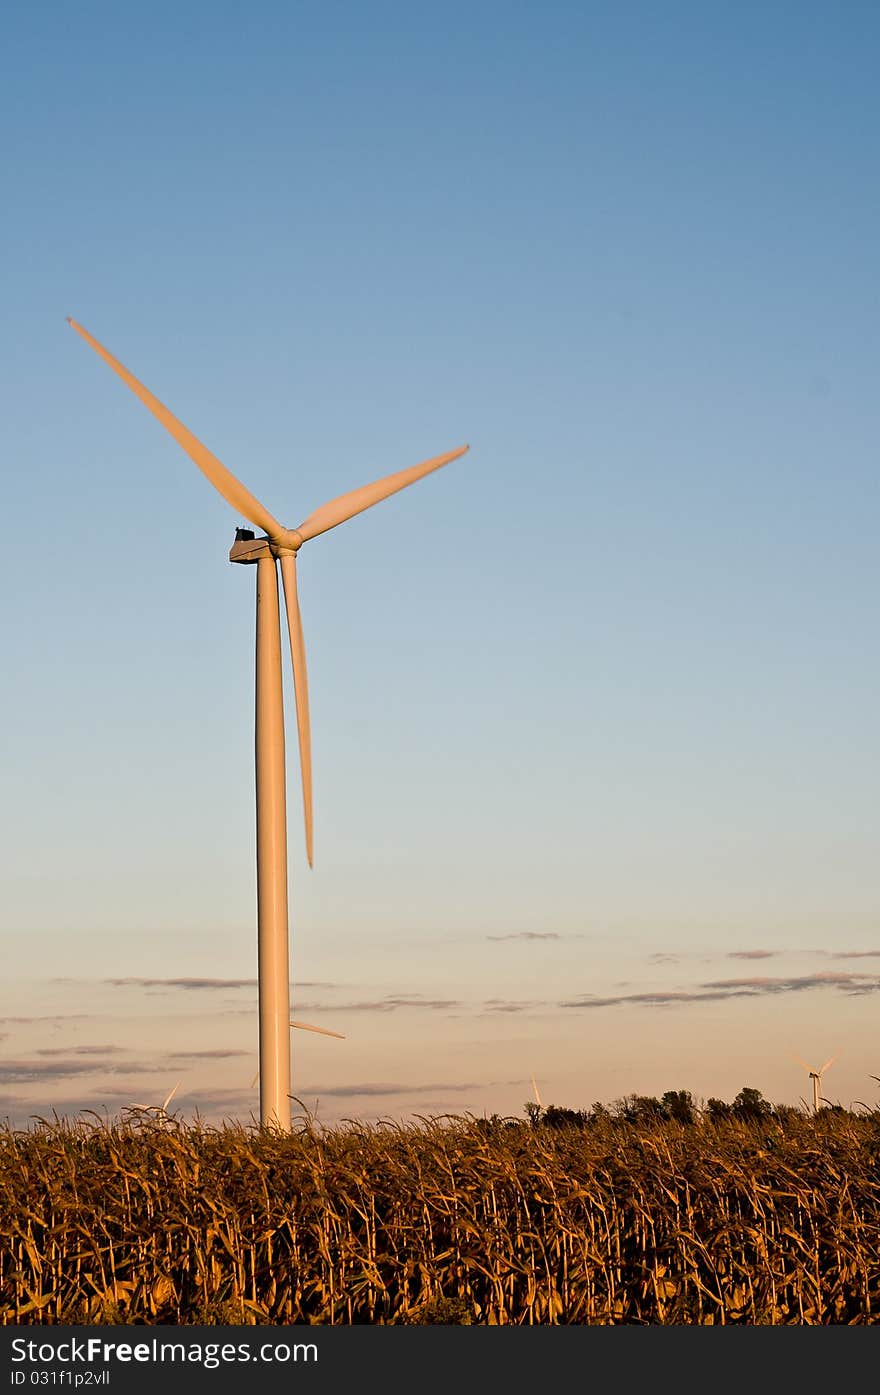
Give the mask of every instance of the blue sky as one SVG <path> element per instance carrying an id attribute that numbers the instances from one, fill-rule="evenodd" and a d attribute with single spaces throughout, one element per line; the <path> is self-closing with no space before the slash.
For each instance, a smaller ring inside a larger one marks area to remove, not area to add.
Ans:
<path id="1" fill-rule="evenodd" d="M 692 6 L 257 4 L 24 7 L 4 19 L 4 333 L 0 338 L 6 444 L 4 768 L 0 1110 L 12 1118 L 163 1096 L 181 1076 L 180 1109 L 247 1119 L 256 1102 L 252 574 L 226 561 L 237 517 L 145 410 L 64 323 L 72 314 L 127 364 L 288 525 L 348 488 L 470 441 L 465 458 L 304 548 L 299 569 L 311 691 L 315 777 L 315 871 L 305 867 L 293 734 L 288 745 L 293 999 L 296 1014 L 346 1032 L 344 1043 L 302 1033 L 294 1040 L 294 1084 L 325 1119 L 464 1110 L 521 1113 L 533 1071 L 546 1099 L 574 1106 L 678 1087 L 729 1098 L 746 1082 L 793 1103 L 809 1090 L 792 1052 L 818 1064 L 836 1052 L 833 1098 L 873 1100 L 880 946 L 877 558 L 877 9 L 869 4 Z"/>

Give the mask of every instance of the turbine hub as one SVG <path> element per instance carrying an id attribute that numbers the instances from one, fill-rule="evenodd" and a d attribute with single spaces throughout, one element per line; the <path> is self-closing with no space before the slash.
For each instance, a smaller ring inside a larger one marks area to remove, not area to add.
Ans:
<path id="1" fill-rule="evenodd" d="M 285 529 L 281 534 L 272 538 L 273 548 L 277 553 L 288 552 L 296 553 L 305 541 L 297 529 Z"/>

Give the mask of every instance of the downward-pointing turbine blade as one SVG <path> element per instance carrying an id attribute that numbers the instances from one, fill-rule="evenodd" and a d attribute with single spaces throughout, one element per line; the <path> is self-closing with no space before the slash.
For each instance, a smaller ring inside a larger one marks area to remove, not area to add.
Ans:
<path id="1" fill-rule="evenodd" d="M 345 1035 L 326 1028 L 293 1020 L 290 1020 L 290 1026 L 294 1028 L 306 1030 L 340 1039 L 345 1039 Z M 259 1068 L 253 1078 L 251 1088 L 255 1088 L 259 1079 Z"/>
<path id="2" fill-rule="evenodd" d="M 304 541 L 314 537 L 334 527 L 463 455 L 470 448 L 466 445 L 450 453 L 431 459 L 388 476 L 338 497 L 322 506 L 312 514 L 295 530 Z"/>
<path id="3" fill-rule="evenodd" d="M 297 590 L 295 554 L 281 552 L 280 561 L 287 617 L 293 671 L 302 782 L 307 859 L 309 866 L 313 866 L 312 771 L 311 766 L 310 727 L 306 660 Z"/>
<path id="4" fill-rule="evenodd" d="M 318 1026 L 299 1021 L 291 1020 L 290 1026 L 298 1029 L 307 1030 L 340 1039 L 345 1039 L 345 1035 L 334 1031 Z"/>
<path id="5" fill-rule="evenodd" d="M 87 331 L 69 317 L 68 322 L 76 331 L 109 365 L 142 401 L 181 446 L 219 492 L 238 513 L 273 537 L 284 535 L 284 528 L 247 489 L 175 416 Z"/>

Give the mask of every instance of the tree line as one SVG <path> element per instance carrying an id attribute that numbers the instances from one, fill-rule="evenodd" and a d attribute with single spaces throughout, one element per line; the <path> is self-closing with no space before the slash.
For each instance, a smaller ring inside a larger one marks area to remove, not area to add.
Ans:
<path id="1" fill-rule="evenodd" d="M 731 1120 L 753 1123 L 774 1120 L 780 1123 L 802 1115 L 802 1111 L 793 1106 L 774 1104 L 765 1098 L 759 1089 L 745 1085 L 731 1103 L 712 1097 L 699 1106 L 689 1090 L 671 1090 L 658 1097 L 630 1094 L 622 1097 L 608 1106 L 598 1102 L 588 1109 L 574 1109 L 553 1105 L 541 1106 L 531 1100 L 524 1106 L 529 1123 L 534 1127 L 561 1128 L 587 1128 L 611 1122 L 649 1126 L 664 1122 L 692 1125 L 704 1120 L 716 1123 Z M 840 1106 L 826 1106 L 824 1112 L 846 1113 Z"/>

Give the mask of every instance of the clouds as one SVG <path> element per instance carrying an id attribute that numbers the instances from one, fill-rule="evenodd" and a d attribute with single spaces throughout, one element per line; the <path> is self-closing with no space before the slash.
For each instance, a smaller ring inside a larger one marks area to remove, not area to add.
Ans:
<path id="1" fill-rule="evenodd" d="M 0 1062 L 0 1085 L 21 1084 L 44 1084 L 93 1074 L 112 1075 L 151 1074 L 155 1072 L 155 1065 L 112 1062 L 103 1057 L 90 1060 L 74 1059 L 71 1053 L 63 1058 L 59 1057 L 49 1060 L 26 1058 Z"/>
<path id="2" fill-rule="evenodd" d="M 40 1023 L 51 1023 L 56 1024 L 62 1022 L 92 1020 L 94 1015 L 80 1013 L 76 1014 L 39 1014 L 24 1016 L 12 1016 L 0 1017 L 0 1024 L 7 1025 L 28 1026 Z"/>
<path id="3" fill-rule="evenodd" d="M 208 1061 L 250 1056 L 249 1051 L 226 1049 L 182 1051 L 170 1053 L 161 1059 L 142 1060 L 118 1059 L 129 1054 L 117 1045 L 92 1045 L 84 1044 L 58 1048 L 40 1048 L 30 1055 L 0 1062 L 0 1085 L 49 1085 L 88 1076 L 113 1077 L 142 1076 L 163 1071 L 172 1063 Z M 107 1093 L 98 1089 L 99 1094 Z"/>
<path id="4" fill-rule="evenodd" d="M 874 934 L 833 937 L 828 948 L 808 946 L 806 934 L 775 943 L 776 931 L 761 928 L 680 941 L 668 926 L 647 946 L 621 935 L 620 944 L 595 946 L 573 930 L 471 929 L 467 968 L 444 957 L 441 978 L 424 979 L 424 962 L 395 948 L 393 957 L 377 958 L 357 987 L 349 962 L 339 960 L 339 977 L 320 959 L 303 966 L 314 976 L 294 983 L 292 1016 L 338 1029 L 351 1039 L 331 1045 L 293 1032 L 293 1090 L 300 1112 L 320 1108 L 321 1119 L 400 1117 L 478 1107 L 506 1110 L 514 1087 L 496 1079 L 519 1064 L 524 1079 L 532 1065 L 561 1076 L 560 1091 L 577 1089 L 565 1076 L 577 1074 L 577 1049 L 618 1022 L 621 1052 L 662 1028 L 671 1054 L 691 1030 L 711 1024 L 712 1040 L 783 1013 L 870 1018 L 880 983 L 880 953 L 869 946 Z M 202 962 L 216 973 L 156 974 L 156 960 L 124 966 L 125 977 L 104 961 L 93 978 L 76 978 L 76 996 L 69 994 L 70 980 L 48 980 L 41 1000 L 7 1002 L 16 1013 L 0 1023 L 11 1039 L 0 1043 L 0 1112 L 17 1116 L 122 1114 L 137 1101 L 161 1102 L 179 1076 L 183 1079 L 172 1104 L 178 1117 L 248 1121 L 259 1114 L 258 1092 L 249 1086 L 256 1066 L 257 980 L 247 963 L 209 958 L 185 963 L 186 971 Z M 694 1086 L 708 1093 L 721 1093 L 701 1052 L 694 1068 L 706 1073 Z M 598 1083 L 589 1087 L 597 1099 L 620 1089 Z M 92 1013 L 64 1013 L 67 1006 L 96 1007 Z M 564 1053 L 564 1066 L 554 1067 L 553 1051 Z M 660 1047 L 644 1056 L 660 1062 Z"/>
<path id="5" fill-rule="evenodd" d="M 671 952 L 657 952 L 648 956 L 648 962 L 659 965 L 675 965 L 696 959 L 706 963 L 719 956 L 713 955 L 687 955 Z M 757 948 L 744 950 L 728 951 L 721 957 L 729 959 L 754 960 L 760 960 L 779 956 L 780 951 Z"/>
<path id="6" fill-rule="evenodd" d="M 652 991 L 603 997 L 585 995 L 559 1003 L 561 1008 L 588 1009 L 625 1005 L 664 1007 L 679 1004 L 781 995 L 820 989 L 832 989 L 851 994 L 865 994 L 880 991 L 880 976 L 856 973 L 835 973 L 820 972 L 801 976 L 734 978 L 714 980 L 697 985 L 694 989 L 677 991 Z"/>
<path id="7" fill-rule="evenodd" d="M 835 988 L 852 993 L 874 992 L 880 989 L 880 977 L 868 974 L 819 972 L 813 974 L 785 977 L 761 977 L 720 980 L 703 986 L 732 991 L 743 990 L 754 995 L 773 995 L 785 993 L 796 993 L 818 988 Z"/>
<path id="8" fill-rule="evenodd" d="M 218 1048 L 218 1049 L 175 1051 L 169 1054 L 168 1061 L 179 1062 L 226 1059 L 253 1055 L 252 1053 L 241 1049 L 228 1049 Z"/>
<path id="9" fill-rule="evenodd" d="M 527 941 L 560 941 L 564 938 L 560 933 L 549 932 L 521 931 L 495 935 L 490 934 L 485 937 L 488 941 Z"/>
<path id="10" fill-rule="evenodd" d="M 533 1001 L 496 999 L 488 999 L 484 1006 L 487 1013 L 502 1013 L 513 1014 L 520 1013 L 547 1005 Z"/>
<path id="11" fill-rule="evenodd" d="M 333 1004 L 333 1013 L 387 1013 L 405 1009 L 437 1011 L 462 1008 L 463 1004 L 459 1000 L 437 998 L 429 999 L 417 994 L 390 994 L 374 999 L 358 1000 Z M 297 1005 L 297 1012 L 320 1010 L 327 1010 L 327 1003 L 307 1003 Z"/>
<path id="12" fill-rule="evenodd" d="M 382 1083 L 367 1083 L 321 1087 L 308 1087 L 300 1089 L 298 1093 L 304 1097 L 363 1098 L 422 1095 L 427 1095 L 439 1093 L 464 1093 L 482 1088 L 482 1083 L 443 1082 L 424 1084 Z"/>
<path id="13" fill-rule="evenodd" d="M 692 991 L 659 991 L 602 997 L 587 995 L 558 1003 L 559 1008 L 574 1009 L 597 1009 L 627 1004 L 656 1007 L 703 1001 L 716 1001 L 735 996 L 748 996 L 744 989 L 738 992 L 706 991 L 690 990 Z"/>
<path id="14" fill-rule="evenodd" d="M 106 985 L 116 987 L 161 988 L 177 988 L 189 991 L 203 991 L 222 990 L 257 987 L 257 978 L 234 978 L 230 979 L 202 977 L 162 978 L 136 977 L 112 978 L 101 980 Z"/>
<path id="15" fill-rule="evenodd" d="M 153 989 L 179 989 L 187 991 L 216 991 L 242 989 L 255 989 L 259 986 L 257 978 L 229 978 L 195 977 L 160 978 L 135 976 L 120 978 L 109 978 L 101 980 L 104 985 L 119 988 L 131 987 Z M 308 989 L 330 989 L 337 986 L 328 982 L 320 981 L 301 981 L 296 986 L 297 990 Z"/>

